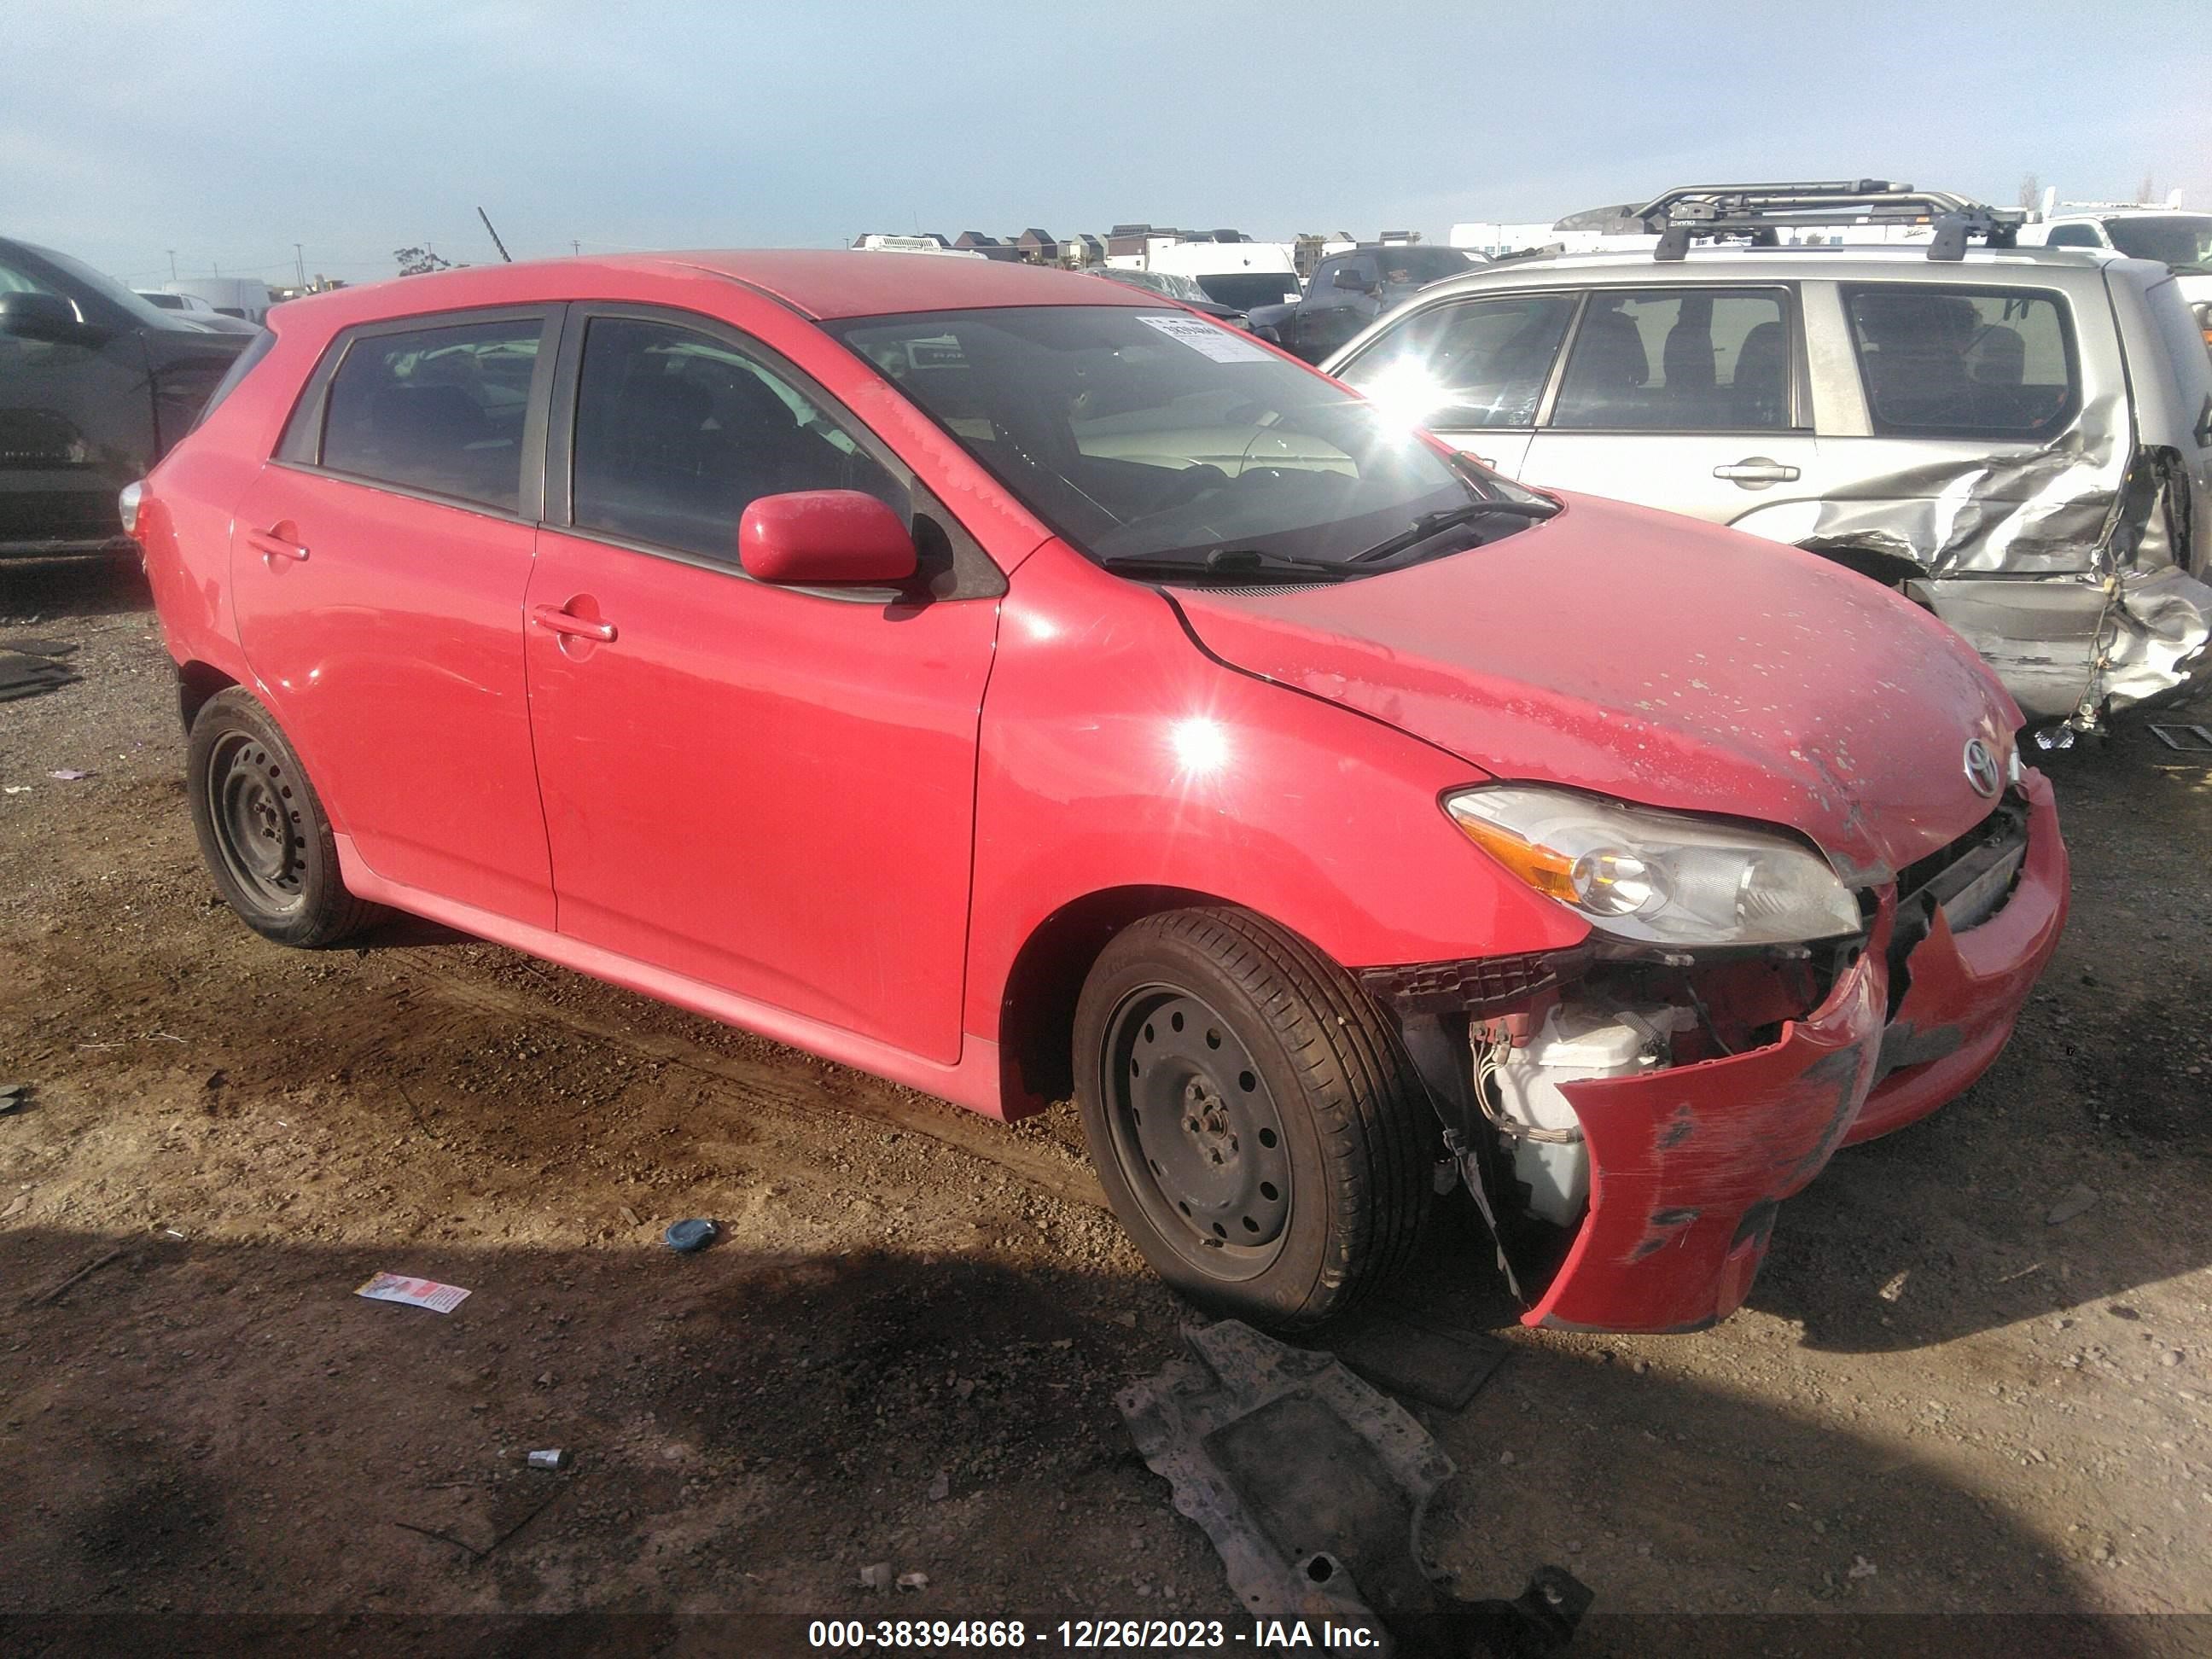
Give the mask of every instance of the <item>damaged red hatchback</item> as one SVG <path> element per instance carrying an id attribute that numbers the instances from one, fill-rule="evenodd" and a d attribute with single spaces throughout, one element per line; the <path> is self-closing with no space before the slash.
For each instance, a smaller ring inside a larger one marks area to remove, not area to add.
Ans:
<path id="1" fill-rule="evenodd" d="M 1464 1179 L 1494 1222 L 1532 1323 L 1644 1330 L 1698 1327 L 1744 1300 L 1784 1200 L 1844 1145 L 1905 1124 L 1960 1091 L 1997 1054 L 2063 922 L 2067 866 L 2047 785 L 2015 753 L 2016 708 L 1971 651 L 1911 604 L 1837 566 L 1673 516 L 1508 484 L 1262 343 L 1118 284 L 991 263 L 848 252 L 675 255 L 457 270 L 288 304 L 196 430 L 125 501 L 180 672 L 193 813 L 215 879 L 249 926 L 287 944 L 328 945 L 395 906 L 1009 1119 L 1073 1092 L 1108 1196 L 1153 1266 L 1201 1302 L 1279 1327 L 1335 1312 L 1405 1259 L 1444 1172 Z"/>

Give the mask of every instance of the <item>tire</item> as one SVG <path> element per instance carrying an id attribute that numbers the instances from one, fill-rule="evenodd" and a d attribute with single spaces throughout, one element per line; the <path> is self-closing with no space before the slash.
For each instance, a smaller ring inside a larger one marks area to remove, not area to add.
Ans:
<path id="1" fill-rule="evenodd" d="M 1078 1003 L 1073 1036 L 1077 1101 L 1091 1158 L 1113 1208 L 1147 1261 L 1172 1287 L 1205 1309 L 1274 1330 L 1303 1329 L 1346 1310 L 1409 1260 L 1433 1200 L 1432 1169 L 1439 1133 L 1393 1031 L 1352 978 L 1298 938 L 1246 910 L 1211 908 L 1164 913 L 1133 924 L 1112 939 L 1091 970 Z"/>
<path id="2" fill-rule="evenodd" d="M 383 908 L 355 897 L 343 887 L 330 822 L 299 758 L 265 709 L 246 690 L 231 686 L 208 700 L 193 720 L 188 744 L 187 792 L 201 853 L 227 903 L 254 931 L 274 942 L 308 949 L 334 945 L 370 926 L 385 914 Z"/>

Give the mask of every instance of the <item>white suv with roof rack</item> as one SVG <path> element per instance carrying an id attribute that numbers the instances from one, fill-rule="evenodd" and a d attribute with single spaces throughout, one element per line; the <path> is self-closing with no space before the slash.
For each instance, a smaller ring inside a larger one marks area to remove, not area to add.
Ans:
<path id="1" fill-rule="evenodd" d="M 2063 743 L 2114 708 L 2176 701 L 2212 676 L 2212 369 L 2196 321 L 2165 266 L 2102 252 L 2014 247 L 2022 216 L 1878 180 L 1684 188 L 1661 196 L 1639 215 L 1661 240 L 1651 251 L 1539 257 L 1488 266 L 1428 289 L 1347 343 L 1325 368 L 1513 478 L 1662 507 L 1813 551 L 1904 589 L 1974 643 L 2048 742 Z M 1807 227 L 1927 226 L 1925 244 L 1781 246 Z M 1634 595 L 1582 595 L 1574 603 L 1634 603 Z"/>

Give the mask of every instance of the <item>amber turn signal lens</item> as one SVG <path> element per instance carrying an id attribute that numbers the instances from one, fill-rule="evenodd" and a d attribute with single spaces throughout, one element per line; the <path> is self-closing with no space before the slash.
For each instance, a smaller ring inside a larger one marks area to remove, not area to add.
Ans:
<path id="1" fill-rule="evenodd" d="M 1559 853 L 1528 842 L 1501 827 L 1476 818 L 1454 815 L 1454 820 L 1470 840 L 1499 861 L 1524 883 L 1551 897 L 1571 904 L 1577 902 L 1571 860 Z"/>

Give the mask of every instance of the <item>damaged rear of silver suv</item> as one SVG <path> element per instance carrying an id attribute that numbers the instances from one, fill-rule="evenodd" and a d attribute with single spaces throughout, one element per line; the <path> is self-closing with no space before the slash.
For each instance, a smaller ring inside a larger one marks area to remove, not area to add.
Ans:
<path id="1" fill-rule="evenodd" d="M 2167 268 L 2101 252 L 2013 246 L 2021 215 L 1881 181 L 1681 187 L 1640 210 L 1656 247 L 1505 261 L 1431 289 L 1356 339 L 1326 366 L 1334 374 L 1522 482 L 1607 495 L 1693 515 L 1821 554 L 1901 589 L 1948 622 L 1990 661 L 2045 744 L 2062 745 L 2115 710 L 2180 701 L 2212 676 L 2212 356 Z"/>

